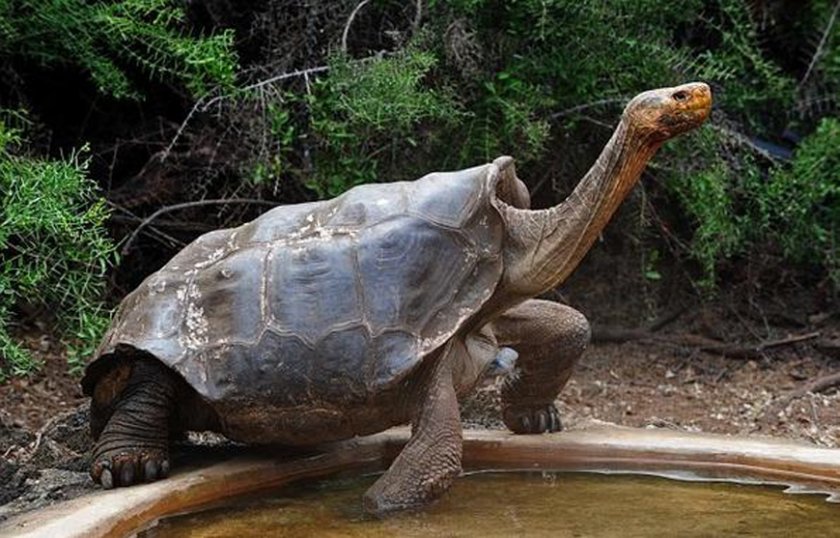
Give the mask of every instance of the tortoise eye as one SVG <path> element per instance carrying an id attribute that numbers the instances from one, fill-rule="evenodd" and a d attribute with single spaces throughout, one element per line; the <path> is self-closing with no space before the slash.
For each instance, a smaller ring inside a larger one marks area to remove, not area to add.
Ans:
<path id="1" fill-rule="evenodd" d="M 672 95 L 672 97 L 675 101 L 680 102 L 686 101 L 689 97 L 688 92 L 684 91 L 678 91 Z"/>

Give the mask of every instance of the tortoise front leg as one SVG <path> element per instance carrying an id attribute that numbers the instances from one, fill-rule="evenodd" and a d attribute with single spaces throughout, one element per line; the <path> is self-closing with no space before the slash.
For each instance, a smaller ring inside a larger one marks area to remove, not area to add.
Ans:
<path id="1" fill-rule="evenodd" d="M 509 310 L 492 323 L 492 329 L 500 345 L 513 347 L 519 354 L 514 375 L 508 378 L 502 389 L 502 404 L 503 420 L 507 427 L 516 433 L 535 433 L 559 431 L 562 426 L 554 400 L 570 378 L 573 368 L 585 349 L 590 339 L 590 329 L 586 318 L 579 312 L 567 306 L 554 302 L 534 299 L 525 302 Z"/>
<path id="2" fill-rule="evenodd" d="M 462 437 L 459 409 L 451 371 L 453 358 L 445 351 L 433 364 L 419 387 L 416 400 L 417 404 L 412 422 L 412 434 L 410 440 L 388 470 L 364 495 L 364 506 L 366 511 L 375 515 L 383 515 L 388 512 L 421 506 L 436 499 L 445 492 L 461 471 Z"/>
<path id="3" fill-rule="evenodd" d="M 125 387 L 113 405 L 113 412 L 108 419 L 95 446 L 90 473 L 93 479 L 107 489 L 117 486 L 127 486 L 138 482 L 155 480 L 166 476 L 169 471 L 169 444 L 171 425 L 175 407 L 177 388 L 177 381 L 174 374 L 156 360 L 143 358 L 131 362 L 132 371 Z"/>

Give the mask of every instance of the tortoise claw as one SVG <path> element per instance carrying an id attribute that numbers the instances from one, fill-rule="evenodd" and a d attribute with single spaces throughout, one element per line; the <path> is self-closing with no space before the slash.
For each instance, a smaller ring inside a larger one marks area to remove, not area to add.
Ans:
<path id="1" fill-rule="evenodd" d="M 131 461 L 123 463 L 120 475 L 120 485 L 125 486 L 132 485 L 134 482 L 135 473 L 134 470 L 134 466 Z"/>
<path id="2" fill-rule="evenodd" d="M 562 431 L 562 423 L 556 406 L 552 403 L 547 405 L 530 407 L 510 407 L 505 409 L 503 413 L 503 421 L 508 428 L 515 433 L 520 434 L 531 434 Z"/>
<path id="3" fill-rule="evenodd" d="M 159 473 L 159 467 L 158 463 L 154 460 L 147 460 L 144 466 L 144 479 L 149 482 L 155 481 L 158 477 Z"/>
<path id="4" fill-rule="evenodd" d="M 112 475 L 110 469 L 104 469 L 101 474 L 99 480 L 101 484 L 104 489 L 111 489 L 114 487 L 114 483 Z"/>
<path id="5" fill-rule="evenodd" d="M 100 483 L 104 489 L 110 489 L 116 487 L 130 486 L 137 483 L 154 481 L 165 477 L 169 474 L 170 464 L 166 453 L 160 450 L 139 449 L 130 451 L 122 451 L 114 455 L 104 454 L 100 455 L 92 466 L 90 474 L 94 481 Z"/>
<path id="6" fill-rule="evenodd" d="M 547 413 L 536 413 L 537 423 L 537 431 L 543 432 L 548 431 L 548 425 L 550 421 L 547 417 Z"/>

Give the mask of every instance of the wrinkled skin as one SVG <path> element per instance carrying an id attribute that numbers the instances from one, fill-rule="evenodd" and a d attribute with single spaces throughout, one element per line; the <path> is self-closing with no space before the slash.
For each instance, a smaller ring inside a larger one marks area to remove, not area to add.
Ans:
<path id="1" fill-rule="evenodd" d="M 364 507 L 374 515 L 421 506 L 439 497 L 461 471 L 461 431 L 457 400 L 474 387 L 506 347 L 519 354 L 502 390 L 503 420 L 513 432 L 523 434 L 559 431 L 562 427 L 554 401 L 590 339 L 586 317 L 569 307 L 533 298 L 563 282 L 580 262 L 662 143 L 703 123 L 710 111 L 711 93 L 704 83 L 647 91 L 629 102 L 618 127 L 600 157 L 567 200 L 553 208 L 531 211 L 528 191 L 516 176 L 511 158 L 456 173 L 430 175 L 415 182 L 362 186 L 332 201 L 278 208 L 239 228 L 214 232 L 196 240 L 125 299 L 82 384 L 92 399 L 91 429 L 97 443 L 90 475 L 106 488 L 160 479 L 169 474 L 169 440 L 184 430 L 215 430 L 241 442 L 308 445 L 373 433 L 410 421 L 413 436 L 387 472 L 365 493 Z"/>

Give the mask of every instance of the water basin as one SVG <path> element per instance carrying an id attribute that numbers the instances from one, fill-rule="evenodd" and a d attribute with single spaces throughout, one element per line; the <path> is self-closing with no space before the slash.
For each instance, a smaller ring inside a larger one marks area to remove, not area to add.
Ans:
<path id="1" fill-rule="evenodd" d="M 541 472 L 489 472 L 473 474 L 458 480 L 448 496 L 425 511 L 398 515 L 380 521 L 362 514 L 360 498 L 374 478 L 315 481 L 267 495 L 203 511 L 166 518 L 139 534 L 141 538 L 280 537 L 426 537 L 593 536 L 603 537 L 746 536 L 840 536 L 840 505 L 827 503 L 820 495 L 786 495 L 780 487 L 724 483 L 686 482 L 648 476 Z"/>

